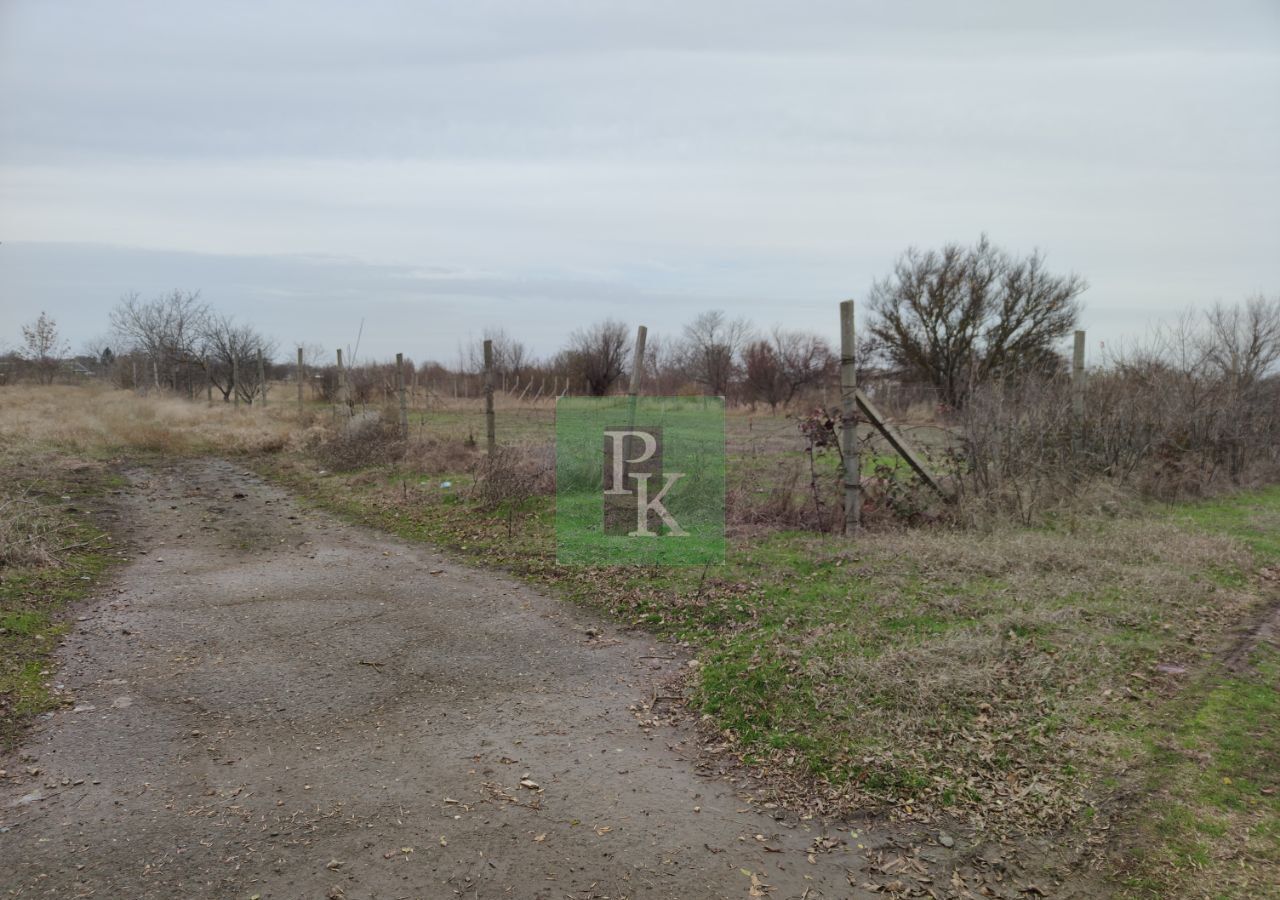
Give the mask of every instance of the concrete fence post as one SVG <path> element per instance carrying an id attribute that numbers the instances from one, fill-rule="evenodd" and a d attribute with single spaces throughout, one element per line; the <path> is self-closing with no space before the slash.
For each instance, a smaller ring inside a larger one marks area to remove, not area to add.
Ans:
<path id="1" fill-rule="evenodd" d="M 403 353 L 396 353 L 397 377 L 397 388 L 399 407 L 399 421 L 401 439 L 408 439 L 408 413 L 406 391 L 406 381 L 404 375 L 404 358 Z"/>
<path id="2" fill-rule="evenodd" d="M 494 397 L 493 349 L 491 340 L 484 340 L 483 344 L 484 364 L 484 385 L 487 451 L 490 456 L 494 455 L 496 447 L 496 437 Z"/>
<path id="3" fill-rule="evenodd" d="M 856 430 L 856 405 L 857 383 L 856 373 L 854 304 L 851 299 L 840 303 L 841 345 L 841 387 L 842 451 L 844 462 L 844 533 L 851 535 L 856 534 L 860 527 L 861 501 L 862 497 L 860 456 Z"/>
<path id="4" fill-rule="evenodd" d="M 1071 384 L 1072 392 L 1072 446 L 1073 454 L 1078 455 L 1083 453 L 1085 420 L 1085 393 L 1086 377 L 1085 364 L 1086 332 L 1082 330 L 1075 330 L 1074 335 L 1072 378 Z"/>
<path id="5" fill-rule="evenodd" d="M 639 325 L 637 331 L 633 355 L 633 362 L 630 380 L 629 395 L 634 400 L 639 395 L 643 379 L 644 359 L 647 331 L 646 325 Z"/>
<path id="6" fill-rule="evenodd" d="M 260 347 L 257 352 L 258 388 L 263 408 L 267 406 L 267 390 L 265 370 L 264 356 Z"/>

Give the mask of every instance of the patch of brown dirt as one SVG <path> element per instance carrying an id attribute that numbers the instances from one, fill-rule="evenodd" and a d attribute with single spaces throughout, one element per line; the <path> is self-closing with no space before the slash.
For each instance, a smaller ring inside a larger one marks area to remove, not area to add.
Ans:
<path id="1" fill-rule="evenodd" d="M 1223 656 L 1223 664 L 1228 670 L 1238 674 L 1250 669 L 1252 656 L 1257 648 L 1264 644 L 1280 648 L 1280 567 L 1273 566 L 1261 570 L 1257 577 L 1266 587 L 1271 599 L 1252 623 L 1245 628 L 1233 641 Z"/>

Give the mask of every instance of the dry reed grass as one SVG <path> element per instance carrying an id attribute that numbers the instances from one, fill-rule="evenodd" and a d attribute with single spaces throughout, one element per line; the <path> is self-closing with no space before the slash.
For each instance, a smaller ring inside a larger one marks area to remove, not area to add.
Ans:
<path id="1" fill-rule="evenodd" d="M 291 407 L 238 408 L 220 403 L 211 405 L 162 396 L 141 397 L 105 386 L 17 386 L 0 389 L 0 451 L 21 447 L 45 446 L 83 455 L 147 452 L 178 455 L 205 452 L 238 454 L 284 450 L 298 426 L 297 415 Z"/>
<path id="2" fill-rule="evenodd" d="M 29 490 L 10 485 L 0 486 L 0 571 L 10 567 L 28 566 L 41 567 L 57 562 L 55 541 L 62 528 L 56 517 L 29 496 Z"/>

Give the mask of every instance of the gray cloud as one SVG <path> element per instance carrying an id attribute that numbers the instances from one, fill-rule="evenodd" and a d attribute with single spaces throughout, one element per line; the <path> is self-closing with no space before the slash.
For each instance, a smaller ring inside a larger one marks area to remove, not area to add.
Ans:
<path id="1" fill-rule="evenodd" d="M 0 9 L 0 335 L 42 306 L 99 312 L 121 291 L 197 287 L 241 316 L 264 320 L 282 338 L 342 342 L 363 308 L 380 320 L 413 309 L 414 328 L 385 327 L 415 355 L 448 356 L 458 341 L 492 320 L 527 333 L 544 352 L 581 321 L 607 314 L 677 323 L 697 306 L 738 307 L 760 320 L 828 329 L 834 301 L 861 294 L 905 246 L 990 235 L 1015 250 L 1046 249 L 1054 265 L 1089 277 L 1087 327 L 1109 337 L 1187 305 L 1234 298 L 1280 285 L 1280 9 L 1273 3 L 1088 2 L 1050 8 L 1024 3 L 512 3 L 334 3 L 6 3 Z M 321 336 L 288 331 L 304 306 Z"/>

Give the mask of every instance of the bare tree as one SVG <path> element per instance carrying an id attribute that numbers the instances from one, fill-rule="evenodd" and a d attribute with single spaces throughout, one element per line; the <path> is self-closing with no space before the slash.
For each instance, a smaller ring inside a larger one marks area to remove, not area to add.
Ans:
<path id="1" fill-rule="evenodd" d="M 122 298 L 110 315 L 112 328 L 124 343 L 144 355 L 151 369 L 151 377 L 157 389 L 163 385 L 177 389 L 182 372 L 190 373 L 199 363 L 206 322 L 210 314 L 208 308 L 200 299 L 199 292 L 174 291 L 149 301 L 142 301 L 135 292 Z"/>
<path id="2" fill-rule="evenodd" d="M 1257 383 L 1280 361 L 1280 297 L 1269 300 L 1260 295 L 1249 299 L 1245 303 L 1229 306 L 1219 303 L 1206 313 L 1207 327 L 1203 348 L 1206 361 L 1219 375 L 1238 387 L 1245 388 Z"/>
<path id="3" fill-rule="evenodd" d="M 629 329 L 625 323 L 610 319 L 576 330 L 570 337 L 569 347 L 560 354 L 557 367 L 565 369 L 571 379 L 580 383 L 585 383 L 589 393 L 594 396 L 606 396 L 622 376 L 630 347 Z"/>
<path id="4" fill-rule="evenodd" d="M 1220 302 L 1206 312 L 1204 333 L 1201 347 L 1214 398 L 1213 407 L 1219 413 L 1215 447 L 1219 456 L 1224 457 L 1230 479 L 1238 483 L 1261 446 L 1275 447 L 1280 413 L 1280 379 L 1268 377 L 1280 361 L 1280 298 L 1270 300 L 1257 296 L 1229 307 Z"/>
<path id="5" fill-rule="evenodd" d="M 1081 308 L 1076 298 L 1088 285 L 1077 275 L 1056 276 L 1047 271 L 1040 251 L 1019 259 L 992 245 L 984 234 L 972 248 L 950 243 L 940 251 L 908 249 L 896 263 L 893 275 L 872 285 L 869 302 L 872 315 L 870 328 L 894 363 L 937 387 L 945 401 L 958 407 L 976 385 L 995 378 L 1014 378 L 1031 373 L 1047 373 L 1060 364 L 1054 345 L 1074 328 Z"/>
<path id="6" fill-rule="evenodd" d="M 61 339 L 55 320 L 42 310 L 35 322 L 21 326 L 24 347 L 21 354 L 35 374 L 38 381 L 43 384 L 51 384 L 61 364 L 62 357 L 69 353 L 69 345 Z"/>
<path id="7" fill-rule="evenodd" d="M 317 343 L 297 341 L 295 345 L 303 350 L 303 361 L 306 368 L 313 371 L 323 368 L 330 364 L 331 354 L 325 347 Z"/>
<path id="8" fill-rule="evenodd" d="M 825 340 L 818 335 L 775 327 L 769 338 L 751 341 L 742 352 L 743 374 L 743 387 L 749 402 L 766 402 L 774 412 L 779 405 L 788 405 L 805 389 L 835 374 L 836 359 Z"/>
<path id="9" fill-rule="evenodd" d="M 511 336 L 503 328 L 485 328 L 484 338 L 492 341 L 495 369 L 500 376 L 509 377 L 519 377 L 530 363 L 529 355 L 524 344 Z"/>
<path id="10" fill-rule="evenodd" d="M 669 339 L 661 334 L 651 332 L 647 335 L 645 350 L 645 372 L 646 384 L 659 395 L 674 395 L 678 393 L 685 379 L 681 364 L 679 341 Z"/>
<path id="11" fill-rule="evenodd" d="M 826 341 L 816 334 L 774 328 L 772 335 L 772 345 L 779 361 L 782 381 L 785 389 L 782 403 L 789 404 L 803 390 L 818 383 L 835 372 L 836 358 Z M 862 363 L 867 355 L 864 342 L 859 342 L 858 363 Z"/>
<path id="12" fill-rule="evenodd" d="M 250 325 L 236 322 L 231 316 L 209 315 L 202 326 L 201 362 L 208 378 L 222 394 L 224 402 L 229 402 L 236 395 L 250 404 L 260 393 L 261 385 L 258 377 L 257 358 L 260 351 L 267 361 L 272 360 L 278 348 L 276 342 L 265 337 Z"/>
<path id="13" fill-rule="evenodd" d="M 715 310 L 702 313 L 684 327 L 680 350 L 682 366 L 688 377 L 702 386 L 710 395 L 727 396 L 731 382 L 739 370 L 739 354 L 751 337 L 752 329 L 750 323 L 742 318 L 729 319 L 723 311 Z"/>
<path id="14" fill-rule="evenodd" d="M 482 339 L 472 341 L 467 348 L 467 369 L 473 373 L 482 373 L 484 368 L 483 341 L 488 340 L 492 342 L 493 365 L 495 374 L 501 379 L 513 378 L 521 375 L 532 363 L 525 345 L 511 336 L 503 328 L 485 327 Z"/>
<path id="15" fill-rule="evenodd" d="M 782 362 L 772 344 L 766 340 L 755 340 L 748 344 L 743 353 L 743 386 L 746 400 L 754 406 L 758 402 L 767 403 L 772 411 L 776 412 L 777 406 L 787 400 L 787 387 L 784 379 Z"/>

